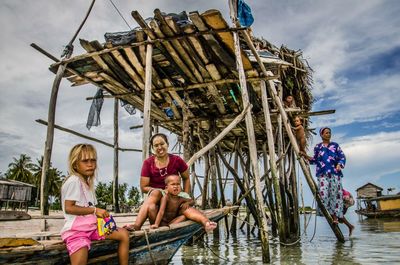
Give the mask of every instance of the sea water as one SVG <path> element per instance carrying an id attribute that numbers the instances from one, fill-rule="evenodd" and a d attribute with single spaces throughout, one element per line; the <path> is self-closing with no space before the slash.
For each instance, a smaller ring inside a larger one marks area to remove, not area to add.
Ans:
<path id="1" fill-rule="evenodd" d="M 271 264 L 396 264 L 400 264 L 400 219 L 371 219 L 361 218 L 353 211 L 349 211 L 345 217 L 355 226 L 352 237 L 348 237 L 348 228 L 340 223 L 340 227 L 345 237 L 345 243 L 338 242 L 329 225 L 323 217 L 317 217 L 313 214 L 301 215 L 301 239 L 299 243 L 289 246 L 280 245 L 278 240 L 270 238 L 270 250 Z M 248 233 L 245 226 L 243 231 L 239 229 L 228 237 L 224 230 L 225 226 L 222 219 L 219 223 L 220 230 L 218 235 L 208 234 L 203 241 L 192 246 L 182 246 L 175 255 L 170 264 L 262 264 L 261 246 L 256 234 Z M 239 227 L 241 222 L 237 221 Z"/>

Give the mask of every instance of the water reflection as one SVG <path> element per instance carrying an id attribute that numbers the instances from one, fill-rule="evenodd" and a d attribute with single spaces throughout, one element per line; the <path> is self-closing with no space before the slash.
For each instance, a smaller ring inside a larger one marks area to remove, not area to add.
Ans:
<path id="1" fill-rule="evenodd" d="M 320 217 L 315 218 L 315 215 L 309 215 L 307 221 L 308 222 L 306 231 L 302 231 L 301 241 L 297 245 L 287 246 L 281 246 L 277 240 L 270 238 L 270 248 L 271 264 L 297 264 L 301 265 L 314 264 L 399 264 L 400 254 L 398 250 L 400 246 L 400 219 L 395 220 L 367 219 L 359 220 L 355 213 L 348 213 L 348 220 L 356 226 L 352 237 L 348 239 L 346 226 L 340 225 L 346 240 L 345 244 L 338 242 L 326 221 Z M 246 228 L 231 234 L 227 238 L 222 224 L 219 233 L 215 236 L 209 235 L 201 242 L 192 246 L 183 246 L 174 257 L 171 264 L 262 264 L 260 240 L 254 235 L 248 232 Z M 302 229 L 304 229 L 304 218 L 302 218 Z"/>

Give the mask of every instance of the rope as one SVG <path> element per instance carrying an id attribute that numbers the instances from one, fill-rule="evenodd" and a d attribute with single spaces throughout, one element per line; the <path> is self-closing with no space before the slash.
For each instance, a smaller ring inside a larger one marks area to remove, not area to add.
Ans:
<path id="1" fill-rule="evenodd" d="M 208 244 L 209 243 L 203 240 L 205 239 L 202 239 L 202 241 L 208 250 L 209 249 L 212 253 L 213 254 L 220 259 L 230 263 L 232 262 L 228 259 L 220 256 L 215 252 L 214 252 Z"/>
<path id="2" fill-rule="evenodd" d="M 121 13 L 114 3 L 113 2 L 112 0 L 109 0 L 116 10 L 120 16 L 124 21 L 129 28 L 131 31 L 132 29 Z"/>
<path id="3" fill-rule="evenodd" d="M 154 265 L 156 265 L 157 264 L 153 256 L 153 255 L 150 245 L 147 232 L 145 229 L 143 229 L 141 230 L 145 232 L 144 233 L 146 241 L 150 256 Z"/>

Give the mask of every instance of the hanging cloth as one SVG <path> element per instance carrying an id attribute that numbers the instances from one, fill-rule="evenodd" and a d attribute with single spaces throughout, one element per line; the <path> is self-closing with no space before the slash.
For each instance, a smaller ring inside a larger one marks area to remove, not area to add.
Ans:
<path id="1" fill-rule="evenodd" d="M 242 26 L 246 27 L 250 27 L 253 24 L 254 20 L 253 16 L 251 12 L 251 8 L 243 1 L 245 0 L 238 0 L 238 8 L 237 6 L 238 14 L 238 18 L 241 25 Z"/>
<path id="2" fill-rule="evenodd" d="M 92 102 L 88 116 L 87 122 L 86 126 L 88 130 L 90 130 L 92 126 L 97 126 L 101 124 L 100 115 L 100 114 L 104 100 L 103 95 L 103 90 L 101 89 L 99 89 L 96 93 Z"/>

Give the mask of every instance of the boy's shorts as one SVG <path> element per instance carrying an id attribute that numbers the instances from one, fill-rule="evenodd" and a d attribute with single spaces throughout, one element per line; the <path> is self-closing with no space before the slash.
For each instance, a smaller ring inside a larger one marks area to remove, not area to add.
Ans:
<path id="1" fill-rule="evenodd" d="M 90 231 L 74 231 L 75 233 L 70 234 L 65 238 L 63 238 L 70 256 L 81 248 L 86 247 L 87 247 L 89 251 L 91 246 L 91 241 L 105 240 L 105 236 L 99 236 L 98 232 L 97 230 L 94 230 Z"/>

